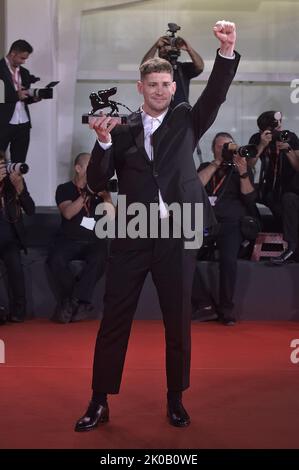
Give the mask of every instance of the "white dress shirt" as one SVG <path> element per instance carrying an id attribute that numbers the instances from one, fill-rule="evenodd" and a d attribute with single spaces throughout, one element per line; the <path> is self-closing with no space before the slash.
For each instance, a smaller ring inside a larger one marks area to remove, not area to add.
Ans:
<path id="1" fill-rule="evenodd" d="M 154 156 L 151 136 L 162 123 L 165 116 L 168 110 L 163 113 L 157 117 L 153 117 L 147 114 L 142 110 L 141 114 L 144 130 L 144 146 L 148 156 L 150 160 L 153 160 Z M 158 193 L 159 197 L 159 205 L 160 217 L 161 219 L 166 218 L 170 215 L 169 214 L 162 197 L 160 189 Z"/>
<path id="2" fill-rule="evenodd" d="M 16 103 L 15 109 L 12 117 L 9 123 L 10 124 L 14 125 L 21 124 L 29 122 L 29 119 L 25 109 L 25 103 L 19 100 Z M 14 86 L 16 91 L 22 87 L 22 85 L 20 73 L 20 67 L 16 67 L 15 72 L 11 67 L 9 62 L 7 58 L 5 58 L 6 62 L 7 65 L 11 74 Z"/>
<path id="3" fill-rule="evenodd" d="M 154 156 L 153 152 L 153 148 L 151 140 L 151 136 L 155 131 L 162 123 L 164 118 L 167 113 L 168 109 L 158 117 L 153 117 L 147 114 L 141 109 L 141 114 L 144 130 L 144 146 L 148 156 L 150 160 L 153 160 Z M 169 214 L 162 197 L 160 189 L 158 193 L 159 197 L 159 205 L 160 217 L 161 219 L 166 218 L 170 215 Z M 98 140 L 100 146 L 105 150 L 109 149 L 113 142 L 104 143 Z"/>

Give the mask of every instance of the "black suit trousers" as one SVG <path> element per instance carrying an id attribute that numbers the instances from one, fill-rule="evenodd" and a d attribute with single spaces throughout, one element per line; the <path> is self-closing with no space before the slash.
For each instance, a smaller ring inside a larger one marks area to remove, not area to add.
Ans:
<path id="1" fill-rule="evenodd" d="M 47 263 L 52 276 L 53 281 L 59 294 L 61 300 L 71 297 L 74 297 L 82 301 L 90 302 L 92 298 L 94 286 L 104 273 L 106 264 L 107 252 L 107 245 L 105 241 L 97 242 L 82 242 L 61 237 L 55 238 L 48 255 Z M 75 277 L 70 267 L 71 260 L 80 260 L 84 261 L 84 266 L 78 278 Z"/>
<path id="2" fill-rule="evenodd" d="M 195 254 L 193 250 L 183 250 L 183 239 L 154 239 L 149 241 L 148 249 L 132 251 L 120 251 L 114 252 L 112 248 L 108 263 L 103 319 L 97 336 L 94 359 L 92 388 L 95 393 L 104 392 L 114 394 L 119 392 L 123 368 L 133 319 L 137 306 L 138 301 L 146 276 L 150 271 L 158 294 L 165 329 L 166 349 L 166 370 L 168 391 L 181 391 L 189 387 L 191 341 L 190 336 L 191 310 L 191 292 L 192 282 L 195 266 Z"/>
<path id="3" fill-rule="evenodd" d="M 3 261 L 6 268 L 9 303 L 9 313 L 24 320 L 26 313 L 26 304 L 25 281 L 24 273 L 21 258 L 20 248 L 17 241 L 10 240 L 12 241 L 4 243 L 0 242 L 0 257 Z"/>
<path id="4" fill-rule="evenodd" d="M 25 162 L 28 150 L 30 139 L 30 124 L 28 121 L 27 123 L 14 125 L 8 124 L 2 125 L 0 128 L 0 150 L 6 151 L 10 144 L 10 160 L 14 163 L 21 162 Z"/>
<path id="5" fill-rule="evenodd" d="M 234 307 L 233 297 L 234 297 L 237 275 L 237 263 L 238 255 L 242 241 L 242 236 L 240 228 L 240 222 L 221 222 L 220 229 L 216 239 L 219 252 L 219 296 L 218 313 L 223 317 L 230 316 Z M 200 271 L 196 268 L 193 284 L 192 299 L 193 309 L 195 310 L 199 307 L 204 307 L 212 304 L 213 291 L 207 290 L 201 278 Z M 214 291 L 216 286 L 212 286 Z"/>

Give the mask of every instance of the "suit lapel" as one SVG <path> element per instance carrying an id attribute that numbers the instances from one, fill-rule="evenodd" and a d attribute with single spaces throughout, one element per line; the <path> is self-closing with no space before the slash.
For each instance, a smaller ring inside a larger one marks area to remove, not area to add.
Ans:
<path id="1" fill-rule="evenodd" d="M 160 162 L 161 157 L 164 153 L 158 151 L 160 150 L 162 144 L 165 137 L 170 138 L 167 135 L 169 128 L 169 118 L 171 114 L 171 108 L 169 108 L 167 113 L 162 123 L 156 131 L 154 132 L 153 137 L 154 156 L 155 160 Z"/>
<path id="2" fill-rule="evenodd" d="M 138 149 L 142 155 L 146 160 L 148 163 L 151 162 L 144 147 L 144 130 L 142 121 L 141 114 L 140 112 L 136 112 L 130 117 L 129 126 L 131 132 L 135 142 Z"/>
<path id="3" fill-rule="evenodd" d="M 15 91 L 15 89 L 13 81 L 9 68 L 7 66 L 5 59 L 2 59 L 1 63 L 1 67 L 3 70 L 3 72 L 6 77 L 8 81 L 11 85 L 14 91 Z"/>
<path id="4" fill-rule="evenodd" d="M 137 147 L 141 153 L 148 163 L 151 162 L 144 147 L 144 131 L 141 114 L 140 112 L 135 112 L 130 118 L 129 125 L 130 129 L 135 141 Z M 171 114 L 172 109 L 170 107 L 162 123 L 159 127 L 153 134 L 154 159 L 159 161 L 159 150 L 162 143 L 164 139 L 167 135 L 169 128 L 169 118 Z"/>

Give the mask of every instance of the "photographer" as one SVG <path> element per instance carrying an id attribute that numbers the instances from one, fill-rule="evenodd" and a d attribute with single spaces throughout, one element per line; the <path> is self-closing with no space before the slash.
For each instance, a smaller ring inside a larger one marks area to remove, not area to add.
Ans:
<path id="1" fill-rule="evenodd" d="M 26 311 L 26 302 L 24 274 L 21 261 L 21 248 L 26 252 L 25 233 L 22 217 L 22 208 L 27 215 L 33 215 L 35 208 L 34 203 L 27 190 L 25 182 L 22 175 L 12 170 L 8 176 L 7 172 L 4 152 L 0 152 L 0 256 L 4 263 L 6 268 L 8 283 L 9 311 L 7 320 L 13 322 L 24 322 Z"/>
<path id="2" fill-rule="evenodd" d="M 180 37 L 174 37 L 175 32 L 181 28 L 172 23 L 169 23 L 171 36 L 167 35 L 160 37 L 145 55 L 142 60 L 141 64 L 142 64 L 149 59 L 154 57 L 157 51 L 159 57 L 168 61 L 173 65 L 174 76 L 173 78 L 176 83 L 176 91 L 172 102 L 172 106 L 176 106 L 182 102 L 189 102 L 189 92 L 190 80 L 203 72 L 204 68 L 204 62 L 200 55 L 198 54 L 186 40 Z M 180 62 L 177 60 L 181 53 L 181 51 L 186 51 L 189 55 L 192 61 L 193 62 Z"/>
<path id="3" fill-rule="evenodd" d="M 230 326 L 236 324 L 236 319 L 232 313 L 234 306 L 233 299 L 237 273 L 237 259 L 241 244 L 244 239 L 242 231 L 242 221 L 245 215 L 256 215 L 255 201 L 256 195 L 253 184 L 253 175 L 247 164 L 247 159 L 232 151 L 225 149 L 228 144 L 234 142 L 232 136 L 225 132 L 219 132 L 214 138 L 212 144 L 212 151 L 215 159 L 210 163 L 203 163 L 198 170 L 198 175 L 208 194 L 215 213 L 218 224 L 215 234 L 215 238 L 219 251 L 219 269 L 220 273 L 219 290 L 219 304 L 216 312 L 210 295 L 203 287 L 198 270 L 195 271 L 192 294 L 193 318 L 200 321 L 211 320 L 219 318 L 224 324 Z"/>
<path id="4" fill-rule="evenodd" d="M 0 150 L 6 151 L 10 144 L 10 160 L 13 162 L 25 162 L 30 140 L 30 130 L 31 126 L 30 115 L 28 105 L 35 102 L 39 101 L 39 98 L 30 98 L 28 90 L 32 82 L 32 77 L 27 69 L 22 66 L 33 51 L 32 47 L 26 40 L 17 40 L 11 46 L 9 52 L 6 57 L 0 60 L 0 80 L 4 82 L 5 96 L 5 102 L 0 104 Z"/>
<path id="5" fill-rule="evenodd" d="M 86 188 L 86 171 L 91 155 L 87 153 L 81 153 L 75 158 L 74 165 L 75 175 L 72 181 L 67 182 L 58 186 L 56 192 L 56 202 L 61 213 L 61 225 L 50 249 L 47 262 L 55 284 L 59 293 L 60 300 L 52 320 L 61 323 L 75 322 L 84 319 L 90 315 L 93 308 L 90 302 L 95 284 L 104 274 L 107 254 L 107 240 L 99 240 L 93 231 L 95 211 L 96 206 L 103 201 L 111 201 L 110 194 L 104 191 L 98 195 L 89 195 Z M 80 274 L 79 278 L 75 278 L 68 264 L 73 260 L 83 260 L 85 265 Z"/>
<path id="6" fill-rule="evenodd" d="M 278 111 L 266 111 L 259 116 L 257 120 L 259 132 L 251 136 L 249 143 L 256 145 L 258 150 L 257 157 L 250 162 L 251 166 L 254 166 L 259 158 L 261 159 L 261 169 L 259 181 L 259 200 L 270 209 L 277 222 L 282 225 L 284 239 L 288 244 L 288 248 L 279 256 L 270 260 L 272 264 L 281 265 L 293 257 L 298 243 L 299 217 L 299 141 L 295 133 L 286 130 L 282 130 L 282 114 Z"/>

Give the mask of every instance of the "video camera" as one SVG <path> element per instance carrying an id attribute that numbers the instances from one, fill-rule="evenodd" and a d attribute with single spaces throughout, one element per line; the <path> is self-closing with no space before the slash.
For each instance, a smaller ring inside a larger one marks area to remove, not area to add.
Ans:
<path id="1" fill-rule="evenodd" d="M 110 112 L 106 115 L 120 118 L 120 124 L 126 124 L 128 116 L 123 114 L 119 114 L 119 110 L 118 106 L 122 106 L 132 113 L 132 111 L 125 105 L 121 103 L 114 101 L 110 100 L 109 97 L 117 93 L 117 87 L 113 87 L 108 89 L 100 90 L 97 92 L 92 92 L 89 97 L 91 102 L 92 110 L 88 113 L 82 115 L 82 124 L 89 124 L 91 118 L 101 117 L 101 114 L 94 114 L 99 110 L 106 108 L 110 108 Z"/>
<path id="2" fill-rule="evenodd" d="M 9 175 L 10 174 L 15 171 L 16 172 L 21 175 L 24 174 L 26 174 L 29 170 L 29 166 L 25 163 L 16 163 L 6 162 L 6 171 Z"/>
<path id="3" fill-rule="evenodd" d="M 57 85 L 60 81 L 53 81 L 55 82 L 51 82 L 44 88 L 29 88 L 27 91 L 29 96 L 33 98 L 44 99 L 52 99 L 53 97 L 53 87 Z M 30 78 L 30 83 L 33 84 L 40 80 L 40 78 L 33 75 L 30 75 L 29 80 Z"/>
<path id="4" fill-rule="evenodd" d="M 181 43 L 181 38 L 177 37 L 176 36 L 177 31 L 181 29 L 181 27 L 174 23 L 168 23 L 168 29 L 166 32 L 168 41 L 171 48 L 172 49 L 168 51 L 167 55 L 167 59 L 172 65 L 176 65 L 177 60 L 181 53 L 180 47 Z"/>
<path id="5" fill-rule="evenodd" d="M 222 150 L 222 155 L 223 163 L 230 166 L 234 165 L 234 164 L 233 160 L 234 156 L 238 155 L 244 158 L 255 158 L 257 154 L 257 147 L 254 145 L 249 145 L 241 146 L 239 147 L 236 143 L 230 142 L 224 144 Z"/>

